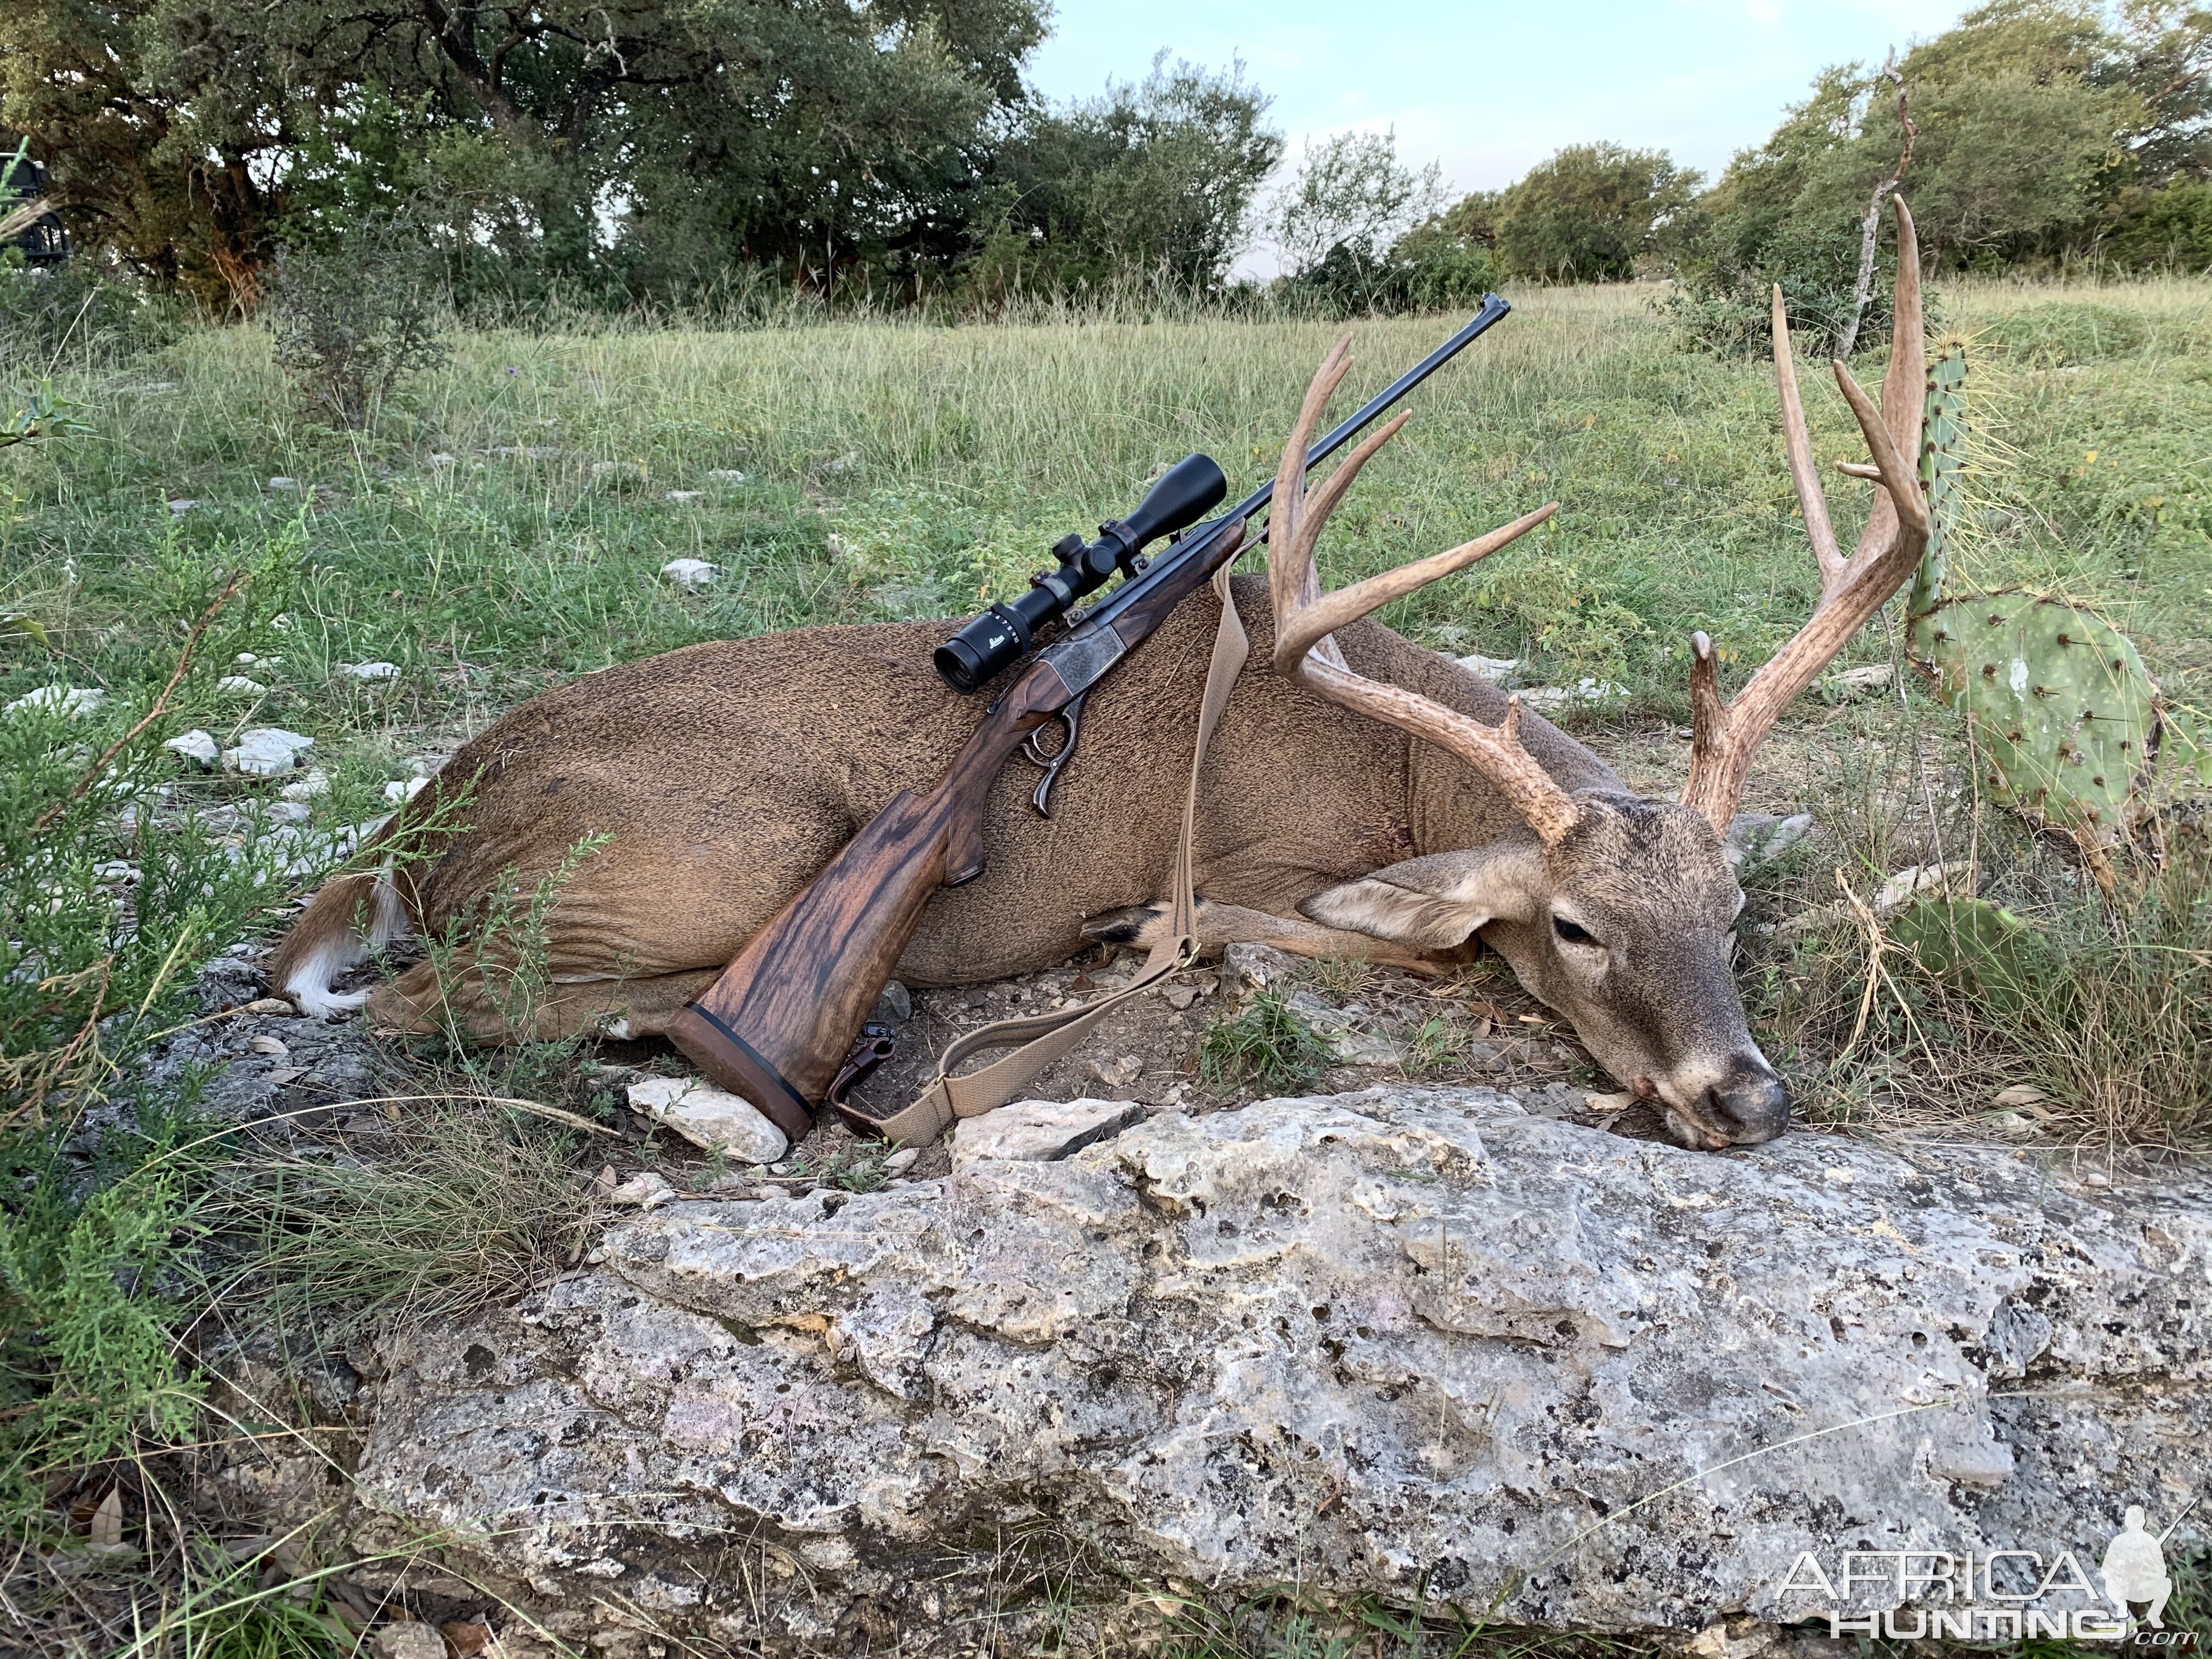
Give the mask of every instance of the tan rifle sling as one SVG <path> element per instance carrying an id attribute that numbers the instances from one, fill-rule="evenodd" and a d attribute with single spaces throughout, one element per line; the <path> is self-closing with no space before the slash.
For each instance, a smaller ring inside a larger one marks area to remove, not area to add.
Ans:
<path id="1" fill-rule="evenodd" d="M 938 1077 L 913 1103 L 880 1124 L 881 1133 L 894 1144 L 921 1146 L 933 1141 L 958 1120 L 984 1115 L 1019 1097 L 1041 1073 L 1069 1052 L 1111 1011 L 1190 963 L 1198 951 L 1194 881 L 1195 817 L 1201 772 L 1209 742 L 1249 654 L 1249 640 L 1233 603 L 1229 581 L 1233 556 L 1211 579 L 1222 609 L 1201 704 L 1171 884 L 1171 933 L 1152 949 L 1145 964 L 1126 987 L 1082 1006 L 999 1021 L 957 1038 L 943 1052 Z M 978 1053 L 1017 1044 L 1013 1051 L 967 1075 L 953 1076 L 954 1068 Z"/>

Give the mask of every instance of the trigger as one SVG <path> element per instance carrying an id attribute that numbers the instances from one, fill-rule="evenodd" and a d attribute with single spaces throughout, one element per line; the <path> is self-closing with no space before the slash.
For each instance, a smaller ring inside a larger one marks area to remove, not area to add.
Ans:
<path id="1" fill-rule="evenodd" d="M 1030 802 L 1039 815 L 1048 820 L 1052 817 L 1050 798 L 1058 776 L 1073 754 L 1079 738 L 1084 707 L 1089 695 L 1087 688 L 1055 714 L 1064 731 L 1064 739 L 1054 751 L 1046 754 L 1038 741 L 1042 728 L 1030 733 L 1024 744 L 1024 757 L 1042 769 L 1042 775 L 1033 791 Z"/>

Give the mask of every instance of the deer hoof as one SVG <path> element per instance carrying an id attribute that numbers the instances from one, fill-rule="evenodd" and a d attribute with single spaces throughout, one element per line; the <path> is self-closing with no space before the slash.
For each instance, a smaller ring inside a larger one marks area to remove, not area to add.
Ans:
<path id="1" fill-rule="evenodd" d="M 1081 929 L 1083 936 L 1094 943 L 1149 948 L 1157 942 L 1160 931 L 1166 926 L 1168 906 L 1152 903 L 1107 913 L 1084 921 Z"/>

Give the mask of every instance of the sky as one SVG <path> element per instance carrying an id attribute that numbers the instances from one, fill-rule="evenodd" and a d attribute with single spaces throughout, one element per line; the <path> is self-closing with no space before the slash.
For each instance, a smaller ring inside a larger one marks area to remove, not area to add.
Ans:
<path id="1" fill-rule="evenodd" d="M 1242 57 L 1250 79 L 1275 99 L 1270 119 L 1287 135 L 1293 163 L 1305 140 L 1349 129 L 1396 131 L 1400 157 L 1417 166 L 1437 160 L 1455 194 L 1504 185 L 1565 143 L 1601 140 L 1669 150 L 1676 161 L 1717 177 L 1736 149 L 1760 143 L 1825 65 L 1851 60 L 1878 61 L 1887 48 L 1942 33 L 1969 8 L 1964 0 L 1060 0 L 1052 34 L 1031 62 L 1034 83 L 1055 99 L 1097 94 L 1108 81 L 1140 78 L 1159 49 L 1218 69 Z M 1274 264 L 1263 249 L 1240 262 L 1239 270 L 1267 274 Z"/>

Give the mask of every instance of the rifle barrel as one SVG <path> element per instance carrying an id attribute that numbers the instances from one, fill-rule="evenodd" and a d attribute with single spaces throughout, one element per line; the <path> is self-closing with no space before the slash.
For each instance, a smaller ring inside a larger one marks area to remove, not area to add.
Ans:
<path id="1" fill-rule="evenodd" d="M 1510 312 L 1510 304 L 1495 294 L 1486 294 L 1478 312 L 1466 325 L 1385 387 L 1308 449 L 1304 468 L 1310 471 Z M 1236 507 L 1210 523 L 1195 527 L 1153 560 L 1142 574 L 1124 581 L 1086 612 L 1083 626 L 1109 622 L 1182 561 L 1178 555 L 1197 553 L 1227 526 L 1247 519 L 1270 503 L 1275 482 L 1272 477 Z"/>

